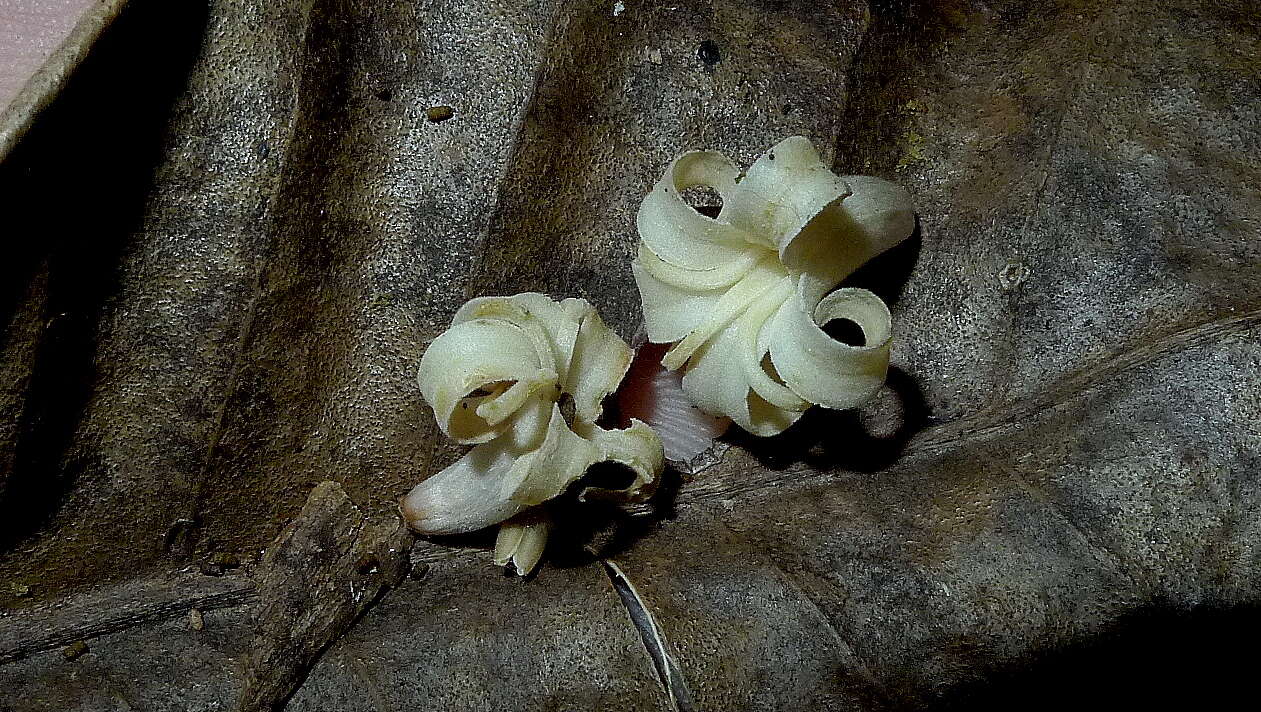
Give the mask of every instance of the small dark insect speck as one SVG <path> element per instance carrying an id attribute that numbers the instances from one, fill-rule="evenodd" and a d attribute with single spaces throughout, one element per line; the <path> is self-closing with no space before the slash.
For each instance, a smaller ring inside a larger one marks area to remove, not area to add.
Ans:
<path id="1" fill-rule="evenodd" d="M 557 402 L 558 407 L 566 425 L 572 427 L 576 413 L 576 405 L 572 396 L 563 392 Z"/>
<path id="2" fill-rule="evenodd" d="M 452 118 L 454 114 L 453 108 L 449 106 L 435 106 L 426 110 L 426 117 L 429 122 L 434 123 L 438 123 Z"/>
<path id="3" fill-rule="evenodd" d="M 721 61 L 721 54 L 718 46 L 713 40 L 705 40 L 700 45 L 698 51 L 698 57 L 706 67 L 711 68 Z"/>
<path id="4" fill-rule="evenodd" d="M 63 649 L 63 657 L 67 660 L 74 660 L 88 652 L 88 646 L 84 641 L 80 640 L 73 643 Z"/>
<path id="5" fill-rule="evenodd" d="M 382 90 L 375 92 L 375 97 L 383 101 L 390 101 L 392 98 L 392 92 L 389 90 Z"/>
<path id="6" fill-rule="evenodd" d="M 241 564 L 240 559 L 236 554 L 229 552 L 217 552 L 212 554 L 209 560 L 210 564 L 225 569 L 229 569 L 238 568 Z"/>
<path id="7" fill-rule="evenodd" d="M 356 564 L 356 568 L 360 574 L 367 575 L 375 574 L 379 569 L 379 561 L 376 555 L 372 553 L 366 553 L 357 560 Z"/>
<path id="8" fill-rule="evenodd" d="M 773 152 L 772 152 L 768 154 L 769 160 L 775 160 L 775 156 Z"/>
<path id="9" fill-rule="evenodd" d="M 260 140 L 257 145 L 257 151 L 260 158 L 265 159 L 269 156 L 270 150 L 268 143 L 264 140 Z"/>

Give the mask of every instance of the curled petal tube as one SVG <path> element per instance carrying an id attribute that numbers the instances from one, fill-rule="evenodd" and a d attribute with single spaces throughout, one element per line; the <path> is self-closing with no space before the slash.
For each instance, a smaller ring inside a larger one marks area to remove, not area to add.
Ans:
<path id="1" fill-rule="evenodd" d="M 872 397 L 884 381 L 890 353 L 891 321 L 887 306 L 874 294 L 864 289 L 833 289 L 859 266 L 911 235 L 915 221 L 909 194 L 903 188 L 874 177 L 833 175 L 806 138 L 791 136 L 764 153 L 743 176 L 727 157 L 709 150 L 686 153 L 675 160 L 642 203 L 636 219 L 641 242 L 632 270 L 641 295 L 649 341 L 674 344 L 661 359 L 664 368 L 683 371 L 682 386 L 689 398 L 706 413 L 728 417 L 750 433 L 766 437 L 784 431 L 812 404 L 838 409 L 858 407 Z M 685 203 L 683 191 L 700 185 L 716 190 L 724 202 L 716 218 L 705 216 Z M 853 346 L 832 339 L 821 328 L 834 319 L 852 320 L 863 330 L 864 345 Z"/>
<path id="2" fill-rule="evenodd" d="M 537 506 L 563 492 L 595 462 L 616 461 L 634 470 L 635 480 L 623 490 L 590 489 L 580 495 L 640 502 L 651 495 L 664 464 L 660 439 L 643 423 L 635 420 L 625 430 L 605 430 L 597 425 L 603 399 L 615 390 L 631 363 L 631 349 L 602 322 L 592 305 L 581 299 L 553 300 L 543 294 L 525 293 L 509 297 L 487 297 L 471 300 L 457 312 L 449 329 L 432 342 L 421 360 L 417 381 L 443 432 L 459 442 L 475 446 L 464 457 L 416 486 L 402 501 L 402 513 L 411 528 L 422 534 L 451 534 L 469 532 L 502 523 L 495 553 L 496 561 L 511 562 L 523 576 L 538 563 L 550 528 L 545 515 Z M 566 398 L 573 402 L 572 416 L 567 419 L 562 405 Z"/>

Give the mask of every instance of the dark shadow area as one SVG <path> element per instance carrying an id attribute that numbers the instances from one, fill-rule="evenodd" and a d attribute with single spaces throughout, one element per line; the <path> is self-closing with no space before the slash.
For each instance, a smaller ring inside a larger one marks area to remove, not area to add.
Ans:
<path id="1" fill-rule="evenodd" d="M 584 488 L 592 485 L 588 478 L 594 474 L 598 479 L 602 465 L 597 465 L 563 495 L 548 505 L 554 523 L 546 558 L 549 564 L 562 568 L 585 566 L 600 560 L 617 556 L 631 549 L 636 542 L 657 529 L 661 523 L 675 517 L 675 501 L 683 482 L 680 473 L 669 465 L 662 474 L 657 490 L 646 506 L 636 507 L 634 511 L 617 503 L 596 500 L 580 501 L 577 494 Z"/>
<path id="2" fill-rule="evenodd" d="M 922 239 L 920 222 L 917 215 L 914 229 L 909 237 L 866 263 L 841 282 L 838 288 L 861 288 L 869 290 L 879 297 L 891 308 L 898 303 L 918 261 L 922 246 Z"/>
<path id="3" fill-rule="evenodd" d="M 0 264 L 0 315 L 4 320 L 7 341 L 20 332 L 35 340 L 26 370 L 30 384 L 14 408 L 20 412 L 12 467 L 0 504 L 0 550 L 7 550 L 42 526 L 55 513 L 85 462 L 67 462 L 67 450 L 98 376 L 96 335 L 119 285 L 121 261 L 142 220 L 157 168 L 162 160 L 165 130 L 201 46 L 207 18 L 205 1 L 133 0 L 101 37 L 60 94 L 0 166 L 0 191 L 8 205 L 6 257 Z M 36 329 L 19 329 L 13 317 L 20 312 L 23 318 L 42 322 Z"/>
<path id="4" fill-rule="evenodd" d="M 911 376 L 897 366 L 890 366 L 884 392 L 873 405 L 858 411 L 839 411 L 816 407 L 806 412 L 799 421 L 783 433 L 773 437 L 759 438 L 733 426 L 722 439 L 749 452 L 766 468 L 778 471 L 800 463 L 821 471 L 839 469 L 860 472 L 875 472 L 886 468 L 900 456 L 909 440 L 930 423 L 930 414 L 921 389 Z M 892 422 L 894 426 L 889 433 L 872 433 L 865 423 L 867 412 L 880 408 L 880 419 Z"/>
<path id="5" fill-rule="evenodd" d="M 499 525 L 495 525 L 473 532 L 462 534 L 423 536 L 425 540 L 442 547 L 453 549 L 479 549 L 489 551 L 493 550 Z"/>
<path id="6" fill-rule="evenodd" d="M 840 318 L 832 320 L 821 326 L 821 330 L 831 338 L 847 345 L 862 347 L 865 343 L 865 335 L 860 325 L 849 319 Z"/>
<path id="7" fill-rule="evenodd" d="M 585 566 L 626 552 L 640 539 L 653 531 L 664 521 L 675 518 L 675 499 L 683 483 L 681 474 L 671 466 L 667 466 L 652 497 L 646 504 L 630 505 L 597 499 L 579 500 L 579 494 L 586 488 L 623 486 L 627 485 L 623 466 L 610 462 L 596 464 L 560 496 L 544 504 L 553 523 L 542 565 L 569 568 Z M 466 534 L 423 537 L 428 541 L 445 548 L 493 551 L 499 527 L 495 525 Z M 505 568 L 505 575 L 515 575 L 510 566 Z M 525 579 L 530 580 L 538 573 L 537 569 Z"/>
<path id="8" fill-rule="evenodd" d="M 1095 639 L 1002 669 L 987 671 L 984 681 L 950 690 L 928 709 L 938 712 L 1008 710 L 1140 710 L 1147 711 L 1196 709 L 1213 710 L 1251 709 L 1256 707 L 1253 690 L 1256 671 L 1254 644 L 1261 632 L 1261 609 L 1256 607 L 1210 608 L 1182 611 L 1156 606 L 1127 615 Z"/>

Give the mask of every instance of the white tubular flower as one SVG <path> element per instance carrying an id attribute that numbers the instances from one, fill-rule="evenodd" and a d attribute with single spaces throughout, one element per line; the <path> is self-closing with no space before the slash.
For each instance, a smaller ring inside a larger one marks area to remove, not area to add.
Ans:
<path id="1" fill-rule="evenodd" d="M 453 534 L 473 531 L 517 517 L 501 529 L 495 559 L 513 562 L 519 573 L 525 574 L 539 561 L 549 528 L 540 510 L 518 515 L 562 493 L 594 463 L 612 460 L 633 469 L 636 479 L 624 490 L 588 490 L 582 494 L 638 502 L 650 497 L 664 464 L 661 443 L 651 429 L 638 420 L 625 430 L 606 430 L 596 425 L 604 398 L 615 390 L 630 365 L 631 349 L 604 323 L 589 302 L 573 298 L 558 302 L 538 293 L 472 299 L 457 312 L 449 329 L 432 342 L 420 362 L 418 383 L 443 432 L 459 442 L 477 445 L 461 459 L 417 486 L 404 499 L 401 510 L 410 527 L 423 534 Z"/>
<path id="2" fill-rule="evenodd" d="M 688 152 L 675 160 L 642 203 L 636 221 L 642 244 L 632 267 L 641 296 L 649 340 L 660 343 L 676 342 L 661 362 L 669 370 L 684 368 L 683 389 L 696 405 L 708 413 L 727 416 L 751 433 L 765 437 L 783 432 L 812 404 L 838 409 L 857 407 L 871 398 L 885 380 L 890 351 L 891 323 L 888 307 L 872 292 L 858 288 L 830 291 L 863 263 L 909 236 L 915 224 L 909 193 L 892 183 L 873 177 L 833 175 L 805 137 L 790 137 L 763 154 L 743 176 L 727 157 L 711 151 Z M 724 202 L 716 219 L 703 215 L 684 202 L 683 190 L 704 185 L 717 191 Z M 850 319 L 862 329 L 866 344 L 853 347 L 830 338 L 821 327 L 834 319 Z"/>
<path id="3" fill-rule="evenodd" d="M 493 554 L 493 560 L 496 566 L 505 566 L 512 564 L 515 570 L 523 575 L 533 570 L 542 557 L 550 530 L 551 522 L 545 514 L 535 507 L 501 524 Z"/>

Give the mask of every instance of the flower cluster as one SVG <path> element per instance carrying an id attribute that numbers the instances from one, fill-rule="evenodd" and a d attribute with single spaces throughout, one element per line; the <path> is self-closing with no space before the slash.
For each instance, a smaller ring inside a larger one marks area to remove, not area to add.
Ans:
<path id="1" fill-rule="evenodd" d="M 814 404 L 839 409 L 862 406 L 883 383 L 889 361 L 891 328 L 888 307 L 869 290 L 836 287 L 863 263 L 909 236 L 915 224 L 908 192 L 876 177 L 837 177 L 823 163 L 807 139 L 793 136 L 770 149 L 743 174 L 719 152 L 695 151 L 678 157 L 642 203 L 636 219 L 641 242 L 632 270 L 641 295 L 648 340 L 669 345 L 660 365 L 683 373 L 680 386 L 687 399 L 658 397 L 653 427 L 634 419 L 625 430 L 607 430 L 597 425 L 605 397 L 617 389 L 632 361 L 632 349 L 606 326 L 591 305 L 581 298 L 557 301 L 538 293 L 473 299 L 457 312 L 449 329 L 432 342 L 421 360 L 418 383 L 444 434 L 474 448 L 461 459 L 415 487 L 403 501 L 402 511 L 410 527 L 423 534 L 454 534 L 500 525 L 495 561 L 527 574 L 540 561 L 551 524 L 540 505 L 567 490 L 594 462 L 619 461 L 635 471 L 635 480 L 623 490 L 587 490 L 581 494 L 638 502 L 650 496 L 664 465 L 662 437 L 675 445 L 700 432 L 720 433 L 723 415 L 757 436 L 781 433 Z M 687 204 L 685 190 L 707 186 L 722 196 L 721 210 L 711 218 Z M 852 346 L 830 338 L 823 328 L 835 319 L 847 319 L 861 327 L 865 343 Z M 637 379 L 660 390 L 671 382 L 650 376 Z M 675 452 L 695 450 L 690 440 Z"/>
<path id="2" fill-rule="evenodd" d="M 668 370 L 684 369 L 683 390 L 702 411 L 729 417 L 746 430 L 762 437 L 783 432 L 812 404 L 843 410 L 864 404 L 883 383 L 888 364 L 891 336 L 890 312 L 878 296 L 864 289 L 832 289 L 862 264 L 910 235 L 915 225 L 909 193 L 877 177 L 837 177 L 823 163 L 807 139 L 792 136 L 766 152 L 743 175 L 723 154 L 707 151 L 688 152 L 675 160 L 641 205 L 636 221 L 642 242 L 633 269 L 642 299 L 648 338 L 655 343 L 675 343 L 661 362 Z M 712 188 L 723 198 L 717 217 L 706 216 L 687 204 L 683 191 L 698 186 Z M 866 343 L 855 347 L 830 338 L 821 328 L 834 319 L 850 319 L 862 329 Z"/>
<path id="3" fill-rule="evenodd" d="M 402 512 L 412 529 L 425 534 L 450 534 L 474 531 L 502 522 L 495 558 L 525 574 L 537 564 L 547 537 L 548 519 L 536 506 L 562 493 L 594 463 L 613 460 L 633 469 L 636 479 L 623 490 L 587 490 L 583 495 L 638 501 L 649 497 L 664 464 L 660 441 L 649 427 L 638 421 L 625 430 L 605 430 L 597 425 L 604 398 L 615 390 L 629 366 L 632 354 L 626 343 L 607 327 L 590 304 L 579 298 L 557 302 L 542 294 L 526 293 L 508 297 L 488 297 L 471 300 L 457 312 L 449 329 L 432 342 L 421 360 L 417 381 L 443 432 L 458 442 L 476 446 L 461 459 L 417 486 L 403 499 Z"/>

